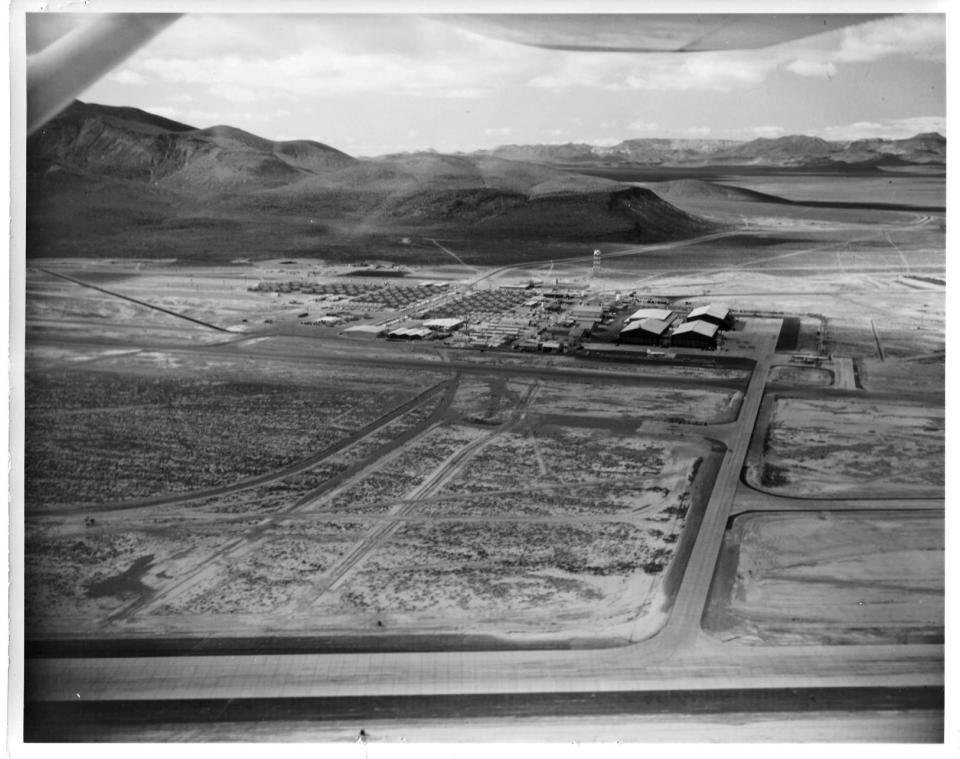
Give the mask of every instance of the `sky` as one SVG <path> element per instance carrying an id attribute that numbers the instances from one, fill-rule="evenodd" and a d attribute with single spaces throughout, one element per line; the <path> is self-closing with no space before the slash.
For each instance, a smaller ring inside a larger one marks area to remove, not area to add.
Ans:
<path id="1" fill-rule="evenodd" d="M 802 133 L 837 140 L 871 137 L 901 138 L 928 131 L 946 132 L 946 24 L 942 13 L 890 16 L 763 48 L 687 53 L 603 52 L 533 47 L 493 36 L 469 19 L 405 13 L 392 15 L 190 14 L 177 21 L 78 97 L 86 102 L 133 106 L 199 127 L 228 124 L 274 140 L 313 139 L 357 156 L 432 149 L 442 152 L 466 151 L 508 144 L 583 142 L 601 146 L 639 137 L 701 138 L 742 140 Z M 579 27 L 589 44 L 591 19 L 581 16 Z"/>

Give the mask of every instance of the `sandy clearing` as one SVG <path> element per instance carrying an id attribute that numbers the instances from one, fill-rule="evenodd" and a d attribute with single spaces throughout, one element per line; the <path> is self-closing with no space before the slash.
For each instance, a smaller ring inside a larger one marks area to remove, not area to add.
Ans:
<path id="1" fill-rule="evenodd" d="M 725 540 L 720 570 L 714 581 L 704 627 L 715 636 L 740 643 L 774 645 L 844 643 L 935 642 L 942 640 L 944 619 L 944 526 L 942 516 L 814 512 L 787 514 L 751 514 L 738 517 Z"/>
<path id="2" fill-rule="evenodd" d="M 762 451 L 752 450 L 747 480 L 752 486 L 775 493 L 794 496 L 853 495 L 864 497 L 918 496 L 941 494 L 944 481 L 944 410 L 933 406 L 872 400 L 868 398 L 808 399 L 778 397 L 773 405 Z"/>

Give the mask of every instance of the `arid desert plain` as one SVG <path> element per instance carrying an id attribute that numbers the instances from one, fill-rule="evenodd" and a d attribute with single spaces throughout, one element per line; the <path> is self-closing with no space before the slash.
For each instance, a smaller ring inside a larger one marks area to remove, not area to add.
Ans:
<path id="1" fill-rule="evenodd" d="M 363 727 L 373 738 L 465 740 L 503 735 L 497 716 L 511 704 L 511 724 L 547 740 L 661 735 L 652 727 L 682 720 L 713 739 L 938 740 L 943 730 L 945 230 L 944 175 L 900 171 L 860 176 L 734 172 L 709 179 L 630 179 L 717 228 L 689 239 L 644 244 L 556 245 L 524 239 L 489 263 L 489 241 L 407 235 L 359 266 L 314 255 L 266 258 L 239 247 L 230 260 L 105 256 L 30 258 L 26 277 L 24 542 L 27 734 L 120 740 L 180 737 L 340 739 Z M 627 346 L 619 331 L 638 308 L 663 309 L 680 321 L 700 307 L 719 304 L 733 317 L 714 350 L 673 345 Z M 709 720 L 716 713 L 747 726 L 735 735 Z M 271 700 L 289 710 L 261 726 Z M 445 317 L 461 324 L 439 332 L 423 325 Z M 448 728 L 438 698 L 463 717 Z M 329 716 L 308 721 L 306 702 Z M 224 709 L 215 720 L 195 703 Z"/>

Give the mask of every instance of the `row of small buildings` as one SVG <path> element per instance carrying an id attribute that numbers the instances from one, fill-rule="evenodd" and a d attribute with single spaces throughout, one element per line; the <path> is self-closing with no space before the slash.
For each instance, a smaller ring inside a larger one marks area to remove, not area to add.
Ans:
<path id="1" fill-rule="evenodd" d="M 644 308 L 635 312 L 628 317 L 624 326 L 618 333 L 618 343 L 627 344 L 709 349 L 715 349 L 719 344 L 722 332 L 732 328 L 734 323 L 733 317 L 727 308 L 714 303 L 693 309 L 682 321 L 679 315 L 667 309 Z"/>

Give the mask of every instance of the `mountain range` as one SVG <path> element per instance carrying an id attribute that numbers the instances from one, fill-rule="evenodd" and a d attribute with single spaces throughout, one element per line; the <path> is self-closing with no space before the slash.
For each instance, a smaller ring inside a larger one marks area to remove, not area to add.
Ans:
<path id="1" fill-rule="evenodd" d="M 507 146 L 490 151 L 451 155 L 429 152 L 360 159 L 313 140 L 272 141 L 227 125 L 201 129 L 136 109 L 75 102 L 27 139 L 27 256 L 157 256 L 195 260 L 303 255 L 332 259 L 384 257 L 394 260 L 411 255 L 411 240 L 436 253 L 432 238 L 462 241 L 466 248 L 504 251 L 510 248 L 543 251 L 542 242 L 588 246 L 602 241 L 651 242 L 688 238 L 717 230 L 719 225 L 681 210 L 648 189 L 576 171 L 579 164 L 616 161 L 628 165 L 685 165 L 699 161 L 759 164 L 836 161 L 837 155 L 929 162 L 945 155 L 945 141 L 938 134 L 897 141 L 858 141 L 841 149 L 813 137 L 735 143 L 701 140 L 630 140 L 612 148 L 581 146 Z"/>
<path id="2" fill-rule="evenodd" d="M 596 163 L 681 167 L 722 166 L 820 167 L 833 165 L 842 168 L 865 164 L 883 165 L 924 164 L 944 164 L 946 159 L 946 139 L 938 133 L 923 133 L 904 139 L 865 139 L 841 142 L 801 135 L 793 135 L 776 138 L 759 138 L 748 142 L 726 140 L 641 138 L 626 140 L 613 146 L 603 147 L 580 143 L 557 145 L 506 145 L 474 153 L 515 160 L 557 164 Z"/>

